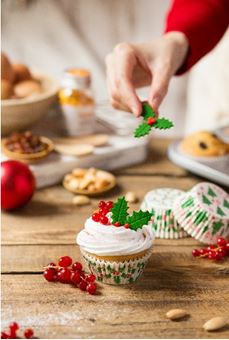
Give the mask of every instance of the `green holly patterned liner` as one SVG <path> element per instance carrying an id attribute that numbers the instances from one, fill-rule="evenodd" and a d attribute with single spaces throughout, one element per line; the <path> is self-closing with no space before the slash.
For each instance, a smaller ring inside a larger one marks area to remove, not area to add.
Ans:
<path id="1" fill-rule="evenodd" d="M 96 276 L 97 280 L 103 283 L 108 284 L 116 285 L 129 284 L 135 282 L 141 275 L 152 253 L 152 246 L 146 253 L 145 255 L 139 258 L 134 260 L 130 260 L 119 262 L 113 262 L 105 260 L 102 260 L 93 255 L 86 252 L 81 249 L 81 253 L 84 261 L 88 270 Z"/>
<path id="2" fill-rule="evenodd" d="M 156 189 L 151 191 L 147 193 L 142 203 L 141 208 L 144 212 L 147 210 L 153 214 L 151 220 L 152 226 L 155 231 L 155 236 L 158 238 L 175 239 L 187 237 L 188 235 L 183 228 L 179 225 L 174 217 L 173 210 L 172 208 L 175 200 L 179 197 L 185 193 L 180 190 L 169 188 L 162 188 Z"/>
<path id="3" fill-rule="evenodd" d="M 196 185 L 193 189 L 176 200 L 173 211 L 176 219 L 179 223 L 186 231 L 190 235 L 199 241 L 208 244 L 215 244 L 219 235 L 227 239 L 229 235 L 229 195 L 219 187 L 211 183 L 207 183 L 203 182 Z"/>

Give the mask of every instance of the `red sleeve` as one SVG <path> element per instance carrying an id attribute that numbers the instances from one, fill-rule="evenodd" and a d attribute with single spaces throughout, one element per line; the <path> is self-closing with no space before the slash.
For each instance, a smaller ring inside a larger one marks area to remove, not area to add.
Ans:
<path id="1" fill-rule="evenodd" d="M 223 35 L 227 28 L 229 23 L 229 0 L 173 0 L 172 4 L 167 16 L 165 28 L 165 32 L 176 31 L 184 32 L 189 42 L 190 47 L 185 61 L 181 68 L 177 72 L 176 74 L 181 74 L 185 72 L 195 64 L 200 59 L 206 54 L 211 51 Z"/>

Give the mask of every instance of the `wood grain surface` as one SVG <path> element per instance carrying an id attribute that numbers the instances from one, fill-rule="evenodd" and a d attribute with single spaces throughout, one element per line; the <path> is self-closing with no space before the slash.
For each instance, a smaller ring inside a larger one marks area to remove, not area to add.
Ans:
<path id="1" fill-rule="evenodd" d="M 2 214 L 2 328 L 6 327 L 12 321 L 18 321 L 22 328 L 33 327 L 38 338 L 225 338 L 229 338 L 229 326 L 217 332 L 207 333 L 202 328 L 203 323 L 214 316 L 229 316 L 228 302 L 229 298 L 229 260 L 218 263 L 195 259 L 191 255 L 192 248 L 202 246 L 191 237 L 179 240 L 156 240 L 153 254 L 142 276 L 135 284 L 127 286 L 111 286 L 99 284 L 98 294 L 93 297 L 69 285 L 46 282 L 41 274 L 43 266 L 63 255 L 69 255 L 76 259 L 80 258 L 79 248 L 75 243 L 76 234 L 83 226 L 85 220 L 96 207 L 100 198 L 92 199 L 92 206 L 77 207 L 72 204 L 72 195 L 59 185 L 37 191 L 32 201 L 18 212 Z M 154 140 L 154 146 L 157 145 L 157 152 L 143 164 L 117 172 L 118 187 L 101 198 L 112 199 L 129 191 L 135 191 L 141 201 L 147 191 L 154 188 L 171 187 L 187 190 L 201 180 L 170 163 L 166 158 L 165 152 L 168 141 L 162 140 Z M 165 313 L 172 308 L 184 308 L 189 312 L 190 316 L 176 322 L 166 319 Z M 138 203 L 131 205 L 131 209 L 140 207 Z M 158 160 L 152 161 L 156 155 L 161 155 Z"/>

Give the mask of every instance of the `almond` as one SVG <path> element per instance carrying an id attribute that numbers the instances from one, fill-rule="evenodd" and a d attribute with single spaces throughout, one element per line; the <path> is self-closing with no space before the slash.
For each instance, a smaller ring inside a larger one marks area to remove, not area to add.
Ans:
<path id="1" fill-rule="evenodd" d="M 173 309 L 171 310 L 166 313 L 166 317 L 170 319 L 170 320 L 174 320 L 179 319 L 187 315 L 188 315 L 187 311 L 186 311 L 182 309 Z"/>
<path id="2" fill-rule="evenodd" d="M 86 205 L 90 204 L 90 200 L 88 196 L 81 195 L 77 195 L 75 196 L 74 196 L 72 201 L 73 203 L 74 204 L 80 206 Z"/>
<path id="3" fill-rule="evenodd" d="M 131 192 L 127 192 L 125 196 L 126 201 L 130 203 L 136 203 L 138 200 L 137 195 L 133 192 L 129 191 Z"/>
<path id="4" fill-rule="evenodd" d="M 207 331 L 212 331 L 217 330 L 222 328 L 227 325 L 227 320 L 223 317 L 215 317 L 211 319 L 206 322 L 203 326 L 203 328 Z"/>

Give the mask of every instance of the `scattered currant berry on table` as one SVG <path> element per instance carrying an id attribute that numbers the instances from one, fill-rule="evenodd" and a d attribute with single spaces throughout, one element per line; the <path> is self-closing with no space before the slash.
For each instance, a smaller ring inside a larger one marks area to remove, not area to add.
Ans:
<path id="1" fill-rule="evenodd" d="M 26 339 L 31 339 L 33 337 L 34 333 L 32 329 L 27 329 L 24 331 L 24 335 Z"/>
<path id="2" fill-rule="evenodd" d="M 226 245 L 227 243 L 227 241 L 222 237 L 221 237 L 217 239 L 217 245 L 220 247 L 222 247 Z"/>
<path id="3" fill-rule="evenodd" d="M 57 279 L 57 275 L 56 270 L 52 269 L 53 268 L 49 268 L 47 269 L 43 272 L 43 274 L 44 278 L 48 281 L 53 282 L 51 281 L 56 281 Z"/>
<path id="4" fill-rule="evenodd" d="M 87 292 L 92 295 L 94 295 L 96 291 L 97 287 L 95 283 L 89 283 L 86 287 Z"/>
<path id="5" fill-rule="evenodd" d="M 211 260 L 219 261 L 226 257 L 227 256 L 229 256 L 229 241 L 223 238 L 224 237 L 219 237 L 217 240 L 217 245 L 213 245 L 213 244 L 210 245 L 206 248 L 199 249 L 195 249 L 192 251 L 192 255 L 195 257 L 203 258 L 207 258 Z"/>
<path id="6" fill-rule="evenodd" d="M 75 271 L 77 272 L 73 272 L 71 275 L 71 280 L 74 285 L 78 285 L 81 281 L 82 280 L 79 272 Z"/>
<path id="7" fill-rule="evenodd" d="M 196 257 L 200 256 L 200 253 L 198 249 L 193 249 L 192 254 L 195 258 Z"/>
<path id="8" fill-rule="evenodd" d="M 79 286 L 80 290 L 85 291 L 86 291 L 87 286 L 87 282 L 83 280 L 79 283 Z"/>
<path id="9" fill-rule="evenodd" d="M 11 330 L 15 332 L 19 329 L 19 327 L 18 323 L 14 322 L 12 322 L 9 326 L 10 330 Z"/>
<path id="10" fill-rule="evenodd" d="M 155 124 L 157 120 L 156 121 L 156 117 L 149 117 L 147 120 L 147 124 L 150 125 L 151 125 Z"/>
<path id="11" fill-rule="evenodd" d="M 81 263 L 80 262 L 76 262 L 72 264 L 72 270 L 75 271 L 82 271 L 83 267 Z"/>
<path id="12" fill-rule="evenodd" d="M 95 281 L 96 280 L 96 276 L 93 274 L 89 274 L 88 276 L 87 274 L 85 278 L 87 282 L 91 282 L 91 283 Z"/>
<path id="13" fill-rule="evenodd" d="M 5 332 L 2 331 L 1 334 L 1 339 L 9 339 L 9 335 Z"/>
<path id="14" fill-rule="evenodd" d="M 72 258 L 68 256 L 63 256 L 62 258 L 61 256 L 58 262 L 58 265 L 61 267 L 67 267 L 71 265 L 72 263 Z"/>
<path id="15" fill-rule="evenodd" d="M 62 283 L 70 283 L 71 281 L 71 271 L 67 268 L 64 268 L 60 269 L 60 270 L 57 275 L 58 281 Z"/>

